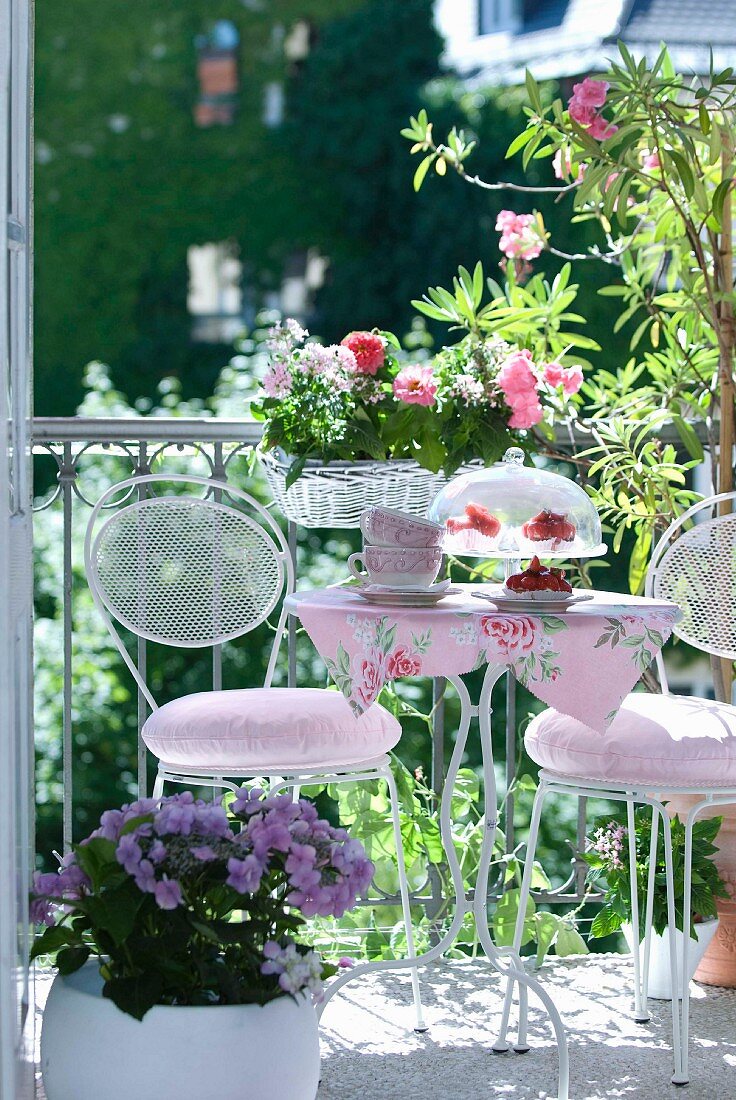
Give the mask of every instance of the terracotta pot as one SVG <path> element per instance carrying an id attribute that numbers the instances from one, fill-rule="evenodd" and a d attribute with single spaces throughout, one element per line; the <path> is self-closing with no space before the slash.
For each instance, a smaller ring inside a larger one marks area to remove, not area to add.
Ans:
<path id="1" fill-rule="evenodd" d="M 731 896 L 729 899 L 718 899 L 719 927 L 695 974 L 695 979 L 706 984 L 736 988 L 736 805 L 730 806 L 718 806 L 702 811 L 700 817 L 723 816 L 723 823 L 716 842 L 719 849 L 715 862 Z M 667 797 L 667 808 L 671 815 L 677 814 L 683 820 L 691 806 L 699 800 L 699 796 L 679 794 Z"/>

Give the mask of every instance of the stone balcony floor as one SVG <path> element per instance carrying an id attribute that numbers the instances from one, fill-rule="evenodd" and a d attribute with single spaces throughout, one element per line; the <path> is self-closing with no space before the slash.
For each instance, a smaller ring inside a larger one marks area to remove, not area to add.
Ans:
<path id="1" fill-rule="evenodd" d="M 500 981 L 482 959 L 466 962 L 446 961 L 423 968 L 421 980 L 430 1032 L 422 1036 L 413 1033 L 410 982 L 407 974 L 384 974 L 350 984 L 327 1006 L 323 1020 L 323 1073 L 317 1100 L 488 1100 L 492 1098 L 550 1098 L 556 1096 L 557 1058 L 549 1027 L 533 997 L 530 1001 L 530 1054 L 494 1056 L 490 1053 L 500 1012 Z M 557 1004 L 570 1033 L 571 1100 L 598 1100 L 615 1096 L 632 1100 L 732 1100 L 736 1095 L 736 990 L 691 985 L 691 1082 L 686 1090 L 671 1086 L 670 1003 L 650 1001 L 651 1023 L 636 1025 L 631 1016 L 631 959 L 623 955 L 594 955 L 584 958 L 548 961 L 540 974 Z M 40 1001 L 49 982 L 40 980 Z"/>

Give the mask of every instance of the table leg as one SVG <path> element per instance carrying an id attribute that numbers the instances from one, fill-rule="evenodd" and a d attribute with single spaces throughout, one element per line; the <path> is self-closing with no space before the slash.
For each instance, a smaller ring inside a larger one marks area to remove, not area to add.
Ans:
<path id="1" fill-rule="evenodd" d="M 479 940 L 492 966 L 502 975 L 518 981 L 521 1015 L 525 1019 L 525 1001 L 530 990 L 539 997 L 551 1022 L 557 1044 L 559 1061 L 558 1088 L 558 1100 L 567 1100 L 569 1093 L 569 1063 L 566 1032 L 557 1008 L 548 993 L 538 981 L 526 972 L 520 956 L 511 948 L 497 948 L 491 936 L 488 923 L 487 900 L 489 873 L 497 827 L 498 805 L 492 742 L 492 717 L 491 696 L 493 688 L 504 671 L 489 664 L 484 677 L 478 711 L 483 766 L 485 827 L 474 896 L 473 911 Z M 527 1051 L 525 1035 L 520 1034 L 518 1052 Z"/>
<path id="2" fill-rule="evenodd" d="M 453 794 L 458 772 L 463 760 L 471 719 L 476 716 L 479 721 L 483 764 L 485 827 L 472 909 L 480 942 L 491 964 L 503 977 L 515 980 L 519 984 L 520 998 L 526 998 L 530 989 L 539 997 L 550 1019 L 557 1044 L 559 1057 L 558 1100 L 569 1100 L 569 1066 L 566 1033 L 559 1014 L 550 996 L 538 981 L 527 973 L 518 954 L 511 949 L 498 949 L 493 942 L 488 926 L 487 899 L 489 874 L 497 825 L 498 807 L 492 743 L 491 714 L 491 695 L 493 688 L 505 671 L 505 667 L 488 665 L 484 677 L 479 706 L 473 705 L 466 684 L 459 676 L 446 677 L 457 692 L 461 706 L 461 717 L 440 803 L 440 828 L 443 845 L 453 884 L 454 896 L 454 915 L 449 928 L 440 941 L 427 952 L 412 959 L 384 960 L 359 965 L 334 980 L 327 989 L 319 1011 L 320 1016 L 330 999 L 348 982 L 368 973 L 409 968 L 428 964 L 441 956 L 455 940 L 470 906 L 465 892 L 460 864 L 453 844 L 451 810 Z"/>

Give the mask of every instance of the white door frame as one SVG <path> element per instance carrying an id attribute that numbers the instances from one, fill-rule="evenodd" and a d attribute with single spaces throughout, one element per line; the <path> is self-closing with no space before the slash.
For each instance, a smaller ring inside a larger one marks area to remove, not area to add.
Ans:
<path id="1" fill-rule="evenodd" d="M 32 0 L 0 0 L 0 1100 L 30 1100 L 33 1094 L 33 997 L 28 975 L 29 928 L 27 911 L 33 840 L 32 760 L 32 642 L 31 477 L 30 441 L 31 425 L 31 121 L 32 101 Z"/>

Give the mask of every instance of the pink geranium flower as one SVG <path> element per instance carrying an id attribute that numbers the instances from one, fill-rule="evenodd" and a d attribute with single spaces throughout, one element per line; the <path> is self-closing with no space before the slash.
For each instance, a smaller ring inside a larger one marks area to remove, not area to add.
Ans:
<path id="1" fill-rule="evenodd" d="M 431 366 L 414 364 L 403 368 L 395 378 L 393 384 L 393 391 L 396 398 L 406 403 L 428 406 L 435 404 L 436 399 L 437 387 Z"/>
<path id="2" fill-rule="evenodd" d="M 541 421 L 543 417 L 543 409 L 537 397 L 534 397 L 527 401 L 521 402 L 514 404 L 512 414 L 508 422 L 509 426 L 514 429 L 526 429 L 535 425 Z"/>

